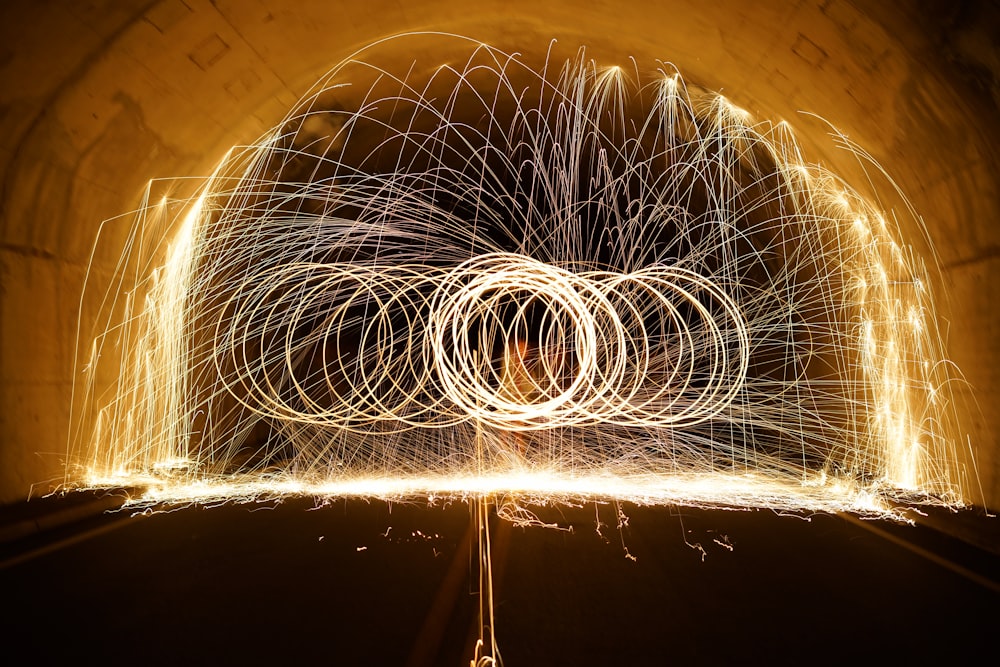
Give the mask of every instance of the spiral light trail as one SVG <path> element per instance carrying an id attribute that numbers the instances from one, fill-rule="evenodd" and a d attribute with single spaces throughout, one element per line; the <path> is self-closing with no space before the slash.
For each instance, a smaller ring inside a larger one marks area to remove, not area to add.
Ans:
<path id="1" fill-rule="evenodd" d="M 540 64 L 458 37 L 417 35 L 393 39 L 449 39 L 463 59 L 428 69 L 420 61 L 403 73 L 378 67 L 380 43 L 364 49 L 331 71 L 272 132 L 253 145 L 233 149 L 190 201 L 143 202 L 105 299 L 77 395 L 69 477 L 94 485 L 140 481 L 153 499 L 190 500 L 295 493 L 399 496 L 506 493 L 545 502 L 597 497 L 653 502 L 883 512 L 896 500 L 960 503 L 966 475 L 956 461 L 960 434 L 950 388 L 958 374 L 944 359 L 927 272 L 888 215 L 823 168 L 805 163 L 786 123 L 760 123 L 719 95 L 696 91 L 664 64 L 649 74 L 600 67 L 580 54 L 558 67 L 553 55 Z M 101 379 L 102 363 L 118 375 Z"/>

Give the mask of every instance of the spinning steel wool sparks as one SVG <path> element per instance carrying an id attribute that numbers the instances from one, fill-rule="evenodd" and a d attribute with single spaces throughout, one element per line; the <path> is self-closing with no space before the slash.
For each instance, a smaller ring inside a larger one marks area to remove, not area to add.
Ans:
<path id="1" fill-rule="evenodd" d="M 954 451 L 960 435 L 950 394 L 954 371 L 944 360 L 925 268 L 902 241 L 895 221 L 823 168 L 805 163 L 787 125 L 761 123 L 719 95 L 697 92 L 666 66 L 648 75 L 598 66 L 579 54 L 559 68 L 551 56 L 536 68 L 520 57 L 454 36 L 435 36 L 465 51 L 461 63 L 388 72 L 378 66 L 380 43 L 358 52 L 325 77 L 281 124 L 253 146 L 232 149 L 174 225 L 171 202 L 143 204 L 93 339 L 70 448 L 70 477 L 92 485 L 141 481 L 152 499 L 190 500 L 292 493 L 398 495 L 516 494 L 542 502 L 601 497 L 639 501 L 883 512 L 897 499 L 960 503 L 964 478 Z M 121 369 L 116 380 L 101 383 L 95 368 L 109 360 Z M 168 252 L 155 230 L 176 227 Z"/>

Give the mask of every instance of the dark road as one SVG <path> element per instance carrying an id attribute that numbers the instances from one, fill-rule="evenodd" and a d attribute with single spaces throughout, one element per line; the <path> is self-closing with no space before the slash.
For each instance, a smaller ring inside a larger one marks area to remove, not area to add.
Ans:
<path id="1" fill-rule="evenodd" d="M 613 503 L 574 508 L 542 508 L 539 516 L 564 528 L 519 528 L 500 521 L 493 526 L 497 639 L 504 665 L 825 664 L 994 664 L 1000 616 L 997 588 L 997 558 L 965 547 L 925 528 L 876 523 L 874 531 L 842 516 L 787 517 L 771 513 L 622 506 L 624 526 Z M 475 636 L 477 603 L 470 582 L 470 510 L 464 502 L 407 504 L 340 499 L 318 509 L 310 498 L 273 504 L 195 507 L 134 518 L 122 512 L 102 515 L 73 531 L 98 533 L 18 562 L 9 552 L 0 580 L 9 616 L 2 626 L 7 646 L 21 646 L 26 664 L 177 665 L 269 664 L 278 665 L 467 665 Z M 976 574 L 968 577 L 898 544 L 900 537 L 949 561 L 961 561 Z"/>

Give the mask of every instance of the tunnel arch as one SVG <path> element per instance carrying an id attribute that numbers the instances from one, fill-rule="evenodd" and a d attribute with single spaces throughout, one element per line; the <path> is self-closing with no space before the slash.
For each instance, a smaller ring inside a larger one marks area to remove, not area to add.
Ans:
<path id="1" fill-rule="evenodd" d="M 303 3 L 293 14 L 278 3 L 244 6 L 166 0 L 127 11 L 104 8 L 93 13 L 13 8 L 6 25 L 39 25 L 16 38 L 3 71 L 11 82 L 5 124 L 3 350 L 3 487 L 6 501 L 22 497 L 35 485 L 60 479 L 71 382 L 75 312 L 92 240 L 100 221 L 113 217 L 136 201 L 150 178 L 181 173 L 206 173 L 226 147 L 249 141 L 276 119 L 320 72 L 358 45 L 387 34 L 431 25 L 478 36 L 527 53 L 554 37 L 586 44 L 602 61 L 625 53 L 670 59 L 708 87 L 725 92 L 762 116 L 789 119 L 812 152 L 844 175 L 859 173 L 848 154 L 830 147 L 824 124 L 796 114 L 799 109 L 816 110 L 884 165 L 923 217 L 952 297 L 945 319 L 965 325 L 951 327 L 951 356 L 966 372 L 979 404 L 967 421 L 984 488 L 975 502 L 996 505 L 996 316 L 987 297 L 996 283 L 995 131 L 982 119 L 996 118 L 996 101 L 976 85 L 990 82 L 991 54 L 975 41 L 987 30 L 973 8 L 946 15 L 954 36 L 942 46 L 922 18 L 862 12 L 845 2 L 748 9 L 724 3 L 709 9 L 682 2 L 659 9 L 594 7 L 570 12 L 562 6 L 481 5 L 474 16 L 462 15 L 458 3 L 434 2 L 418 17 L 397 6 L 330 9 L 326 3 Z M 963 70 L 928 54 L 931 46 L 949 49 L 953 59 L 976 67 Z M 63 49 L 52 51 L 39 35 L 43 29 L 67 36 Z M 108 276 L 114 257 L 97 257 L 98 275 Z M 83 303 L 84 318 L 91 317 L 93 304 Z"/>

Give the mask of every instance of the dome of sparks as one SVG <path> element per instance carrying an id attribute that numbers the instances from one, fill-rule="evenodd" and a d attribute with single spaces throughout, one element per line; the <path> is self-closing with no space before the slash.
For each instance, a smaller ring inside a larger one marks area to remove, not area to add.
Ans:
<path id="1" fill-rule="evenodd" d="M 945 497 L 954 492 L 954 417 L 942 397 L 949 384 L 924 271 L 886 215 L 834 175 L 804 160 L 787 124 L 761 122 L 720 95 L 699 90 L 662 62 L 630 71 L 589 61 L 584 53 L 537 62 L 459 37 L 449 39 L 461 57 L 447 64 L 416 62 L 404 72 L 382 67 L 377 43 L 335 67 L 265 138 L 229 153 L 190 204 L 160 270 L 135 284 L 126 349 L 135 361 L 80 431 L 74 459 L 98 478 L 125 472 L 165 486 L 197 483 L 337 492 L 458 492 L 488 489 L 549 495 L 621 495 L 648 500 L 784 507 L 868 507 L 872 497 L 914 492 Z M 141 234 L 159 208 L 140 209 L 133 234 Z M 109 344 L 109 332 L 96 333 L 93 354 Z"/>

